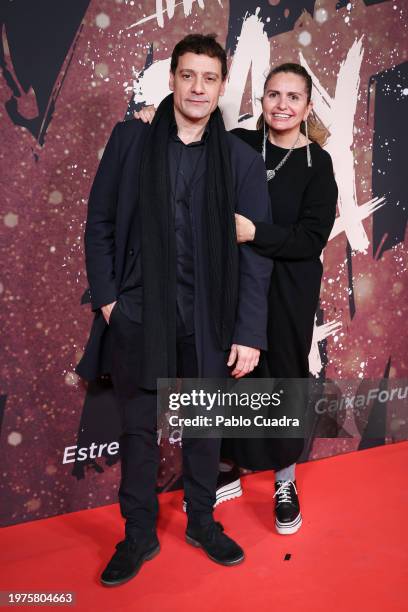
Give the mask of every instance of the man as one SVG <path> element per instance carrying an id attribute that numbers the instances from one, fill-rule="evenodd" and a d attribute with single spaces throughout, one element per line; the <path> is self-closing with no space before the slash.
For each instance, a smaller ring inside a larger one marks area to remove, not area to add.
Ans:
<path id="1" fill-rule="evenodd" d="M 269 205 L 264 164 L 259 154 L 225 131 L 217 101 L 224 92 L 227 69 L 225 52 L 213 36 L 189 35 L 177 44 L 171 58 L 170 89 L 174 92 L 161 103 L 151 126 L 135 120 L 116 125 L 107 145 L 91 191 L 85 235 L 86 262 L 92 308 L 96 312 L 90 338 L 77 372 L 88 380 L 110 371 L 121 411 L 122 433 L 120 440 L 122 471 L 119 498 L 122 514 L 126 520 L 126 534 L 101 577 L 103 585 L 120 585 L 134 576 L 145 561 L 160 552 L 156 532 L 158 505 L 155 489 L 159 459 L 157 440 L 156 382 L 158 377 L 242 377 L 254 369 L 258 362 L 260 349 L 266 349 L 267 294 L 272 264 L 246 246 L 237 247 L 234 216 L 235 210 L 255 220 L 269 220 Z M 224 565 L 234 565 L 244 560 L 243 550 L 223 532 L 223 527 L 213 519 L 220 446 L 220 439 L 184 439 L 183 444 L 183 476 L 188 520 L 186 542 L 203 549 L 210 559 Z"/>

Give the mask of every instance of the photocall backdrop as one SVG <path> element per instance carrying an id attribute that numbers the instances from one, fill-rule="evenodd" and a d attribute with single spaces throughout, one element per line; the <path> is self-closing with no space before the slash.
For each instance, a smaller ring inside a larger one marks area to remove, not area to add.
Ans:
<path id="1" fill-rule="evenodd" d="M 310 375 L 324 379 L 390 379 L 407 377 L 408 367 L 404 336 L 408 311 L 404 273 L 408 265 L 404 239 L 407 220 L 407 169 L 406 164 L 408 81 L 407 44 L 407 3 L 403 0 L 180 0 L 76 0 L 12 1 L 0 6 L 1 35 L 0 74 L 2 261 L 0 276 L 1 357 L 0 422 L 1 525 L 6 525 L 115 502 L 120 469 L 117 438 L 118 426 L 112 389 L 107 379 L 86 387 L 73 371 L 84 347 L 92 317 L 89 306 L 79 304 L 87 285 L 83 252 L 83 237 L 90 186 L 109 134 L 117 121 L 129 118 L 141 102 L 158 104 L 167 93 L 170 56 L 174 44 L 189 32 L 217 33 L 230 58 L 226 93 L 221 103 L 227 130 L 239 125 L 253 129 L 261 110 L 259 99 L 268 67 L 289 61 L 300 62 L 313 74 L 315 111 L 332 133 L 326 147 L 332 156 L 339 189 L 338 215 L 324 257 L 324 276 L 310 359 Z M 393 437 L 367 438 L 363 429 L 358 437 L 308 440 L 302 459 L 308 460 L 391 442 Z M 168 441 L 163 442 L 159 486 L 164 491 L 180 483 L 180 447 Z"/>

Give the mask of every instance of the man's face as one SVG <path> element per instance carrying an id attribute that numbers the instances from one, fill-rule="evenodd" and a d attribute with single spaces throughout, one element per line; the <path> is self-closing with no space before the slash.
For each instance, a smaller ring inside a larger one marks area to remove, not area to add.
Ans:
<path id="1" fill-rule="evenodd" d="M 217 107 L 219 98 L 224 94 L 225 84 L 222 80 L 221 63 L 218 58 L 212 58 L 206 55 L 188 52 L 179 57 L 175 74 L 170 73 L 169 88 L 173 91 L 175 109 L 185 118 L 191 121 L 198 121 L 208 119 L 210 115 Z"/>

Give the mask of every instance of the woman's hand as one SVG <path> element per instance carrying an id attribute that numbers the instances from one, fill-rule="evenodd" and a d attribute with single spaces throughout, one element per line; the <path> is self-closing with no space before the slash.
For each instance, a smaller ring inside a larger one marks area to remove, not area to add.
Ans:
<path id="1" fill-rule="evenodd" d="M 139 119 L 143 121 L 145 123 L 151 123 L 153 119 L 156 112 L 156 109 L 153 104 L 148 106 L 142 107 L 142 109 L 138 112 L 135 111 L 134 114 L 135 119 Z"/>
<path id="2" fill-rule="evenodd" d="M 248 242 L 253 240 L 255 236 L 255 232 L 256 228 L 252 221 L 243 216 L 239 214 L 235 214 L 236 230 L 237 238 L 237 242 L 240 243 Z"/>

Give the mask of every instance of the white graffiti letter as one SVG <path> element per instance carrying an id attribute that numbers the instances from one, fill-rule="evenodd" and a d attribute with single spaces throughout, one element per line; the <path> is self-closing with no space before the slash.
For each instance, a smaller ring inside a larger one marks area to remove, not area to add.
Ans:
<path id="1" fill-rule="evenodd" d="M 252 87 L 251 93 L 252 111 L 252 117 L 239 123 L 240 127 L 255 129 L 257 117 L 262 113 L 260 99 L 263 92 L 264 80 L 269 69 L 270 57 L 270 45 L 262 22 L 258 17 L 259 8 L 255 14 L 245 18 L 228 77 L 226 91 L 220 102 L 226 129 L 231 129 L 238 126 L 241 103 L 245 88 L 247 77 L 250 70 Z"/>
<path id="2" fill-rule="evenodd" d="M 300 52 L 300 62 L 312 76 L 314 87 L 313 99 L 316 113 L 331 132 L 326 147 L 332 157 L 339 189 L 339 215 L 332 233 L 331 239 L 343 229 L 353 250 L 365 253 L 369 245 L 369 241 L 361 220 L 371 214 L 382 204 L 383 200 L 368 203 L 358 207 L 356 195 L 353 147 L 353 130 L 360 83 L 360 72 L 363 55 L 362 37 L 354 42 L 341 65 L 338 76 L 333 99 L 323 87 Z"/>

